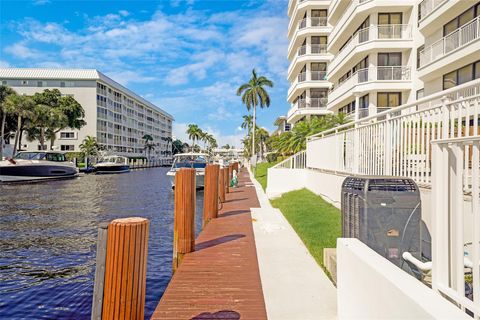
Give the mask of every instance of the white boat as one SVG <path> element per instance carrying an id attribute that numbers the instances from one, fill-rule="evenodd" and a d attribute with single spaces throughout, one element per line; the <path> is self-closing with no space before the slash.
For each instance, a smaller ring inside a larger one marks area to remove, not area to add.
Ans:
<path id="1" fill-rule="evenodd" d="M 19 152 L 11 159 L 0 161 L 0 182 L 9 182 L 30 181 L 50 179 L 72 178 L 73 177 L 78 176 L 79 171 L 76 167 L 73 162 L 67 161 L 65 154 L 61 152 L 51 151 L 36 151 L 32 152 Z"/>
<path id="2" fill-rule="evenodd" d="M 124 173 L 130 171 L 130 166 L 128 162 L 128 158 L 121 156 L 112 155 L 110 156 L 106 156 L 101 158 L 94 166 L 95 172 L 98 174 L 103 174 Z"/>
<path id="3" fill-rule="evenodd" d="M 167 175 L 170 179 L 172 187 L 173 189 L 175 186 L 175 175 L 178 170 L 182 168 L 194 168 L 196 172 L 196 188 L 204 188 L 204 182 L 205 168 L 208 162 L 208 154 L 200 153 L 183 153 L 174 155 L 174 160 L 171 168 Z"/>

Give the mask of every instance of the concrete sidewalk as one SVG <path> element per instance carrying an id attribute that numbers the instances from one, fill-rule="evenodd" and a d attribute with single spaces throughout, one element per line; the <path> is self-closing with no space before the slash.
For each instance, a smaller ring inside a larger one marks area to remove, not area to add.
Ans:
<path id="1" fill-rule="evenodd" d="M 254 178 L 253 174 L 249 171 L 261 208 L 251 208 L 254 233 L 261 278 L 268 319 L 275 320 L 283 319 L 288 320 L 329 319 L 337 319 L 337 302 L 336 289 L 321 268 L 310 254 L 301 240 L 280 211 L 272 207 L 261 186 Z"/>

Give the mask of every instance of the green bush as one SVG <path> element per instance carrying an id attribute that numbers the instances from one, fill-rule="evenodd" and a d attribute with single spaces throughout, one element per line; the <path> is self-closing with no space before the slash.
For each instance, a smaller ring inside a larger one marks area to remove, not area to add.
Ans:
<path id="1" fill-rule="evenodd" d="M 271 153 L 267 155 L 267 161 L 271 163 L 272 162 L 276 162 L 279 155 L 277 154 L 279 153 Z"/>

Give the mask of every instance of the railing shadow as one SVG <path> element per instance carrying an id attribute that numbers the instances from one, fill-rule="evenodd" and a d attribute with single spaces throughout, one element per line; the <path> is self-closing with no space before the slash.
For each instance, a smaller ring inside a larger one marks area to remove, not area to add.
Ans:
<path id="1" fill-rule="evenodd" d="M 229 310 L 223 310 L 212 313 L 208 312 L 204 312 L 190 319 L 193 320 L 213 320 L 217 319 L 228 320 L 237 320 L 241 317 L 239 313 L 235 311 Z"/>
<path id="2" fill-rule="evenodd" d="M 224 236 L 214 239 L 206 241 L 196 244 L 195 249 L 195 251 L 198 251 L 228 242 L 236 240 L 245 237 L 245 235 L 243 234 L 234 234 L 232 235 Z"/>

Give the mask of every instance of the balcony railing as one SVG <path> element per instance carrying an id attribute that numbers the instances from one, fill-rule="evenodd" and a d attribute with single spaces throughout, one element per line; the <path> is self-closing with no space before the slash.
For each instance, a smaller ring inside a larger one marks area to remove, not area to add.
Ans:
<path id="1" fill-rule="evenodd" d="M 306 100 L 307 99 L 299 99 L 297 102 L 297 108 L 300 109 L 310 108 L 317 109 L 326 109 L 327 105 L 327 98 L 310 98 L 308 104 Z"/>
<path id="2" fill-rule="evenodd" d="M 302 46 L 298 48 L 298 56 L 300 56 L 305 55 L 307 50 L 306 51 L 307 47 L 306 45 L 302 45 Z"/>
<path id="3" fill-rule="evenodd" d="M 316 54 L 327 53 L 327 45 L 325 44 L 312 44 L 311 47 L 311 52 L 312 54 Z"/>
<path id="4" fill-rule="evenodd" d="M 300 72 L 302 73 L 299 73 L 298 78 L 298 82 L 302 82 L 306 81 L 306 74 L 308 73 L 304 72 Z"/>
<path id="5" fill-rule="evenodd" d="M 326 71 L 311 71 L 311 80 L 318 81 L 323 80 L 327 80 L 326 75 Z"/>
<path id="6" fill-rule="evenodd" d="M 480 17 L 478 17 L 437 41 L 420 52 L 420 68 L 439 59 L 451 52 L 467 45 L 480 37 Z"/>
<path id="7" fill-rule="evenodd" d="M 340 62 L 345 60 L 346 56 L 357 46 L 368 41 L 373 40 L 407 40 L 412 39 L 412 32 L 411 25 L 403 24 L 394 24 L 392 25 L 377 25 L 373 26 L 357 31 L 342 49 L 338 53 L 332 61 L 330 65 L 330 70 L 334 70 L 336 66 L 340 65 Z"/>
<path id="8" fill-rule="evenodd" d="M 308 18 L 304 18 L 298 22 L 298 29 L 300 30 L 305 28 L 308 27 L 327 26 L 327 18 L 325 17 L 312 17 Z"/>
<path id="9" fill-rule="evenodd" d="M 431 12 L 442 4 L 448 1 L 449 0 L 425 0 L 420 3 L 420 13 L 419 20 L 421 20 L 431 13 Z"/>

